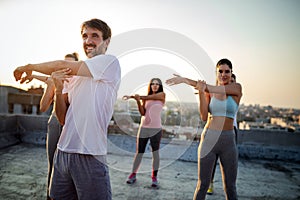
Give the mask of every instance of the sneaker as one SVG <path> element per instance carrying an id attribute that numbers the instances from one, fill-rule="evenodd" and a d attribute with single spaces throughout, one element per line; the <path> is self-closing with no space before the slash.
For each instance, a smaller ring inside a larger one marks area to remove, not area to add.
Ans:
<path id="1" fill-rule="evenodd" d="M 207 191 L 207 193 L 208 195 L 212 195 L 213 193 L 213 183 L 210 183 L 210 185 Z"/>
<path id="2" fill-rule="evenodd" d="M 136 174 L 135 173 L 131 173 L 126 182 L 128 184 L 132 184 L 136 182 Z"/>
<path id="3" fill-rule="evenodd" d="M 152 179 L 152 185 L 150 186 L 154 187 L 158 187 L 158 184 L 157 177 L 153 176 Z"/>

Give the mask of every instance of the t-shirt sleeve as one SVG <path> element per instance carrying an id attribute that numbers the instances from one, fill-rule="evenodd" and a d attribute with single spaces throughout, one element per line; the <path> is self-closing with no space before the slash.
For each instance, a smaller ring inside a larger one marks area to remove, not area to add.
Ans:
<path id="1" fill-rule="evenodd" d="M 120 67 L 118 59 L 114 56 L 110 55 L 99 55 L 92 58 L 86 60 L 85 62 L 92 75 L 94 80 L 108 81 L 109 82 L 118 80 L 120 76 Z"/>

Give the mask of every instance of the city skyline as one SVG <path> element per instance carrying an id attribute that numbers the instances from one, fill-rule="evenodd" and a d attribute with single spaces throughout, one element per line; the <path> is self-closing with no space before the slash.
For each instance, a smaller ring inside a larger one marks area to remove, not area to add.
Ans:
<path id="1" fill-rule="evenodd" d="M 14 80 L 13 71 L 17 66 L 54 60 L 62 59 L 66 53 L 78 52 L 82 60 L 86 59 L 81 47 L 80 26 L 82 22 L 91 18 L 100 18 L 107 22 L 112 28 L 113 38 L 130 31 L 148 28 L 166 30 L 180 34 L 196 44 L 203 50 L 202 55 L 207 54 L 206 58 L 211 74 L 200 77 L 204 66 L 198 66 L 200 73 L 193 73 L 193 66 L 173 52 L 154 49 L 150 52 L 146 49 L 133 52 L 120 59 L 122 70 L 122 79 L 126 80 L 130 72 L 145 68 L 145 66 L 155 65 L 156 72 L 145 74 L 145 80 L 140 81 L 138 85 L 134 82 L 126 82 L 126 85 L 134 85 L 129 89 L 122 89 L 119 93 L 119 97 L 127 92 L 132 93 L 143 90 L 149 79 L 150 75 L 162 76 L 162 80 L 172 76 L 172 72 L 177 72 L 185 76 L 196 79 L 206 79 L 212 85 L 215 77 L 214 64 L 223 57 L 229 58 L 233 64 L 233 71 L 237 76 L 237 80 L 243 85 L 243 96 L 240 104 L 251 105 L 270 105 L 274 107 L 291 108 L 300 109 L 300 87 L 297 83 L 300 72 L 298 68 L 298 55 L 300 51 L 300 42 L 298 38 L 300 34 L 300 14 L 297 10 L 300 6 L 300 2 L 295 0 L 282 1 L 278 0 L 270 0 L 262 1 L 256 0 L 243 2 L 232 0 L 224 2 L 216 1 L 204 1 L 188 0 L 183 2 L 178 0 L 170 1 L 161 1 L 155 0 L 150 2 L 144 1 L 127 0 L 120 2 L 114 0 L 109 2 L 101 1 L 47 1 L 30 0 L 25 2 L 14 0 L 2 0 L 0 4 L 0 19 L 4 29 L 1 34 L 0 41 L 2 45 L 0 49 L 1 63 L 0 84 L 25 88 Z M 166 86 L 166 90 L 181 101 L 197 101 L 197 97 L 193 93 L 193 89 L 182 85 L 178 89 Z M 179 44 L 180 41 L 174 40 L 174 45 Z M 34 82 L 35 86 L 39 86 L 40 82 Z M 187 52 L 188 56 L 194 52 Z M 144 38 L 148 40 L 152 38 Z"/>

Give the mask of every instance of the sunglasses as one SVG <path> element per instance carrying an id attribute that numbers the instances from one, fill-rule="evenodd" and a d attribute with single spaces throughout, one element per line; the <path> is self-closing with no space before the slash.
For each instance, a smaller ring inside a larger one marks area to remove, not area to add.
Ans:
<path id="1" fill-rule="evenodd" d="M 161 84 L 157 83 L 150 83 L 150 85 L 158 85 L 159 86 Z"/>
<path id="2" fill-rule="evenodd" d="M 219 70 L 218 71 L 221 75 L 224 71 L 225 74 L 227 74 L 231 72 L 231 70 Z"/>

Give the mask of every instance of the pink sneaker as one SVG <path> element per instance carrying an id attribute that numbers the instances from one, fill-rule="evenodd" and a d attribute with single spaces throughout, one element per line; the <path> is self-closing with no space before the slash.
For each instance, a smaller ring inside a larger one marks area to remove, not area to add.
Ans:
<path id="1" fill-rule="evenodd" d="M 136 182 L 136 174 L 135 173 L 131 173 L 128 178 L 126 182 L 128 184 L 132 184 Z"/>
<path id="2" fill-rule="evenodd" d="M 152 176 L 152 185 L 150 186 L 154 187 L 158 187 L 158 183 L 157 178 L 158 177 Z"/>

